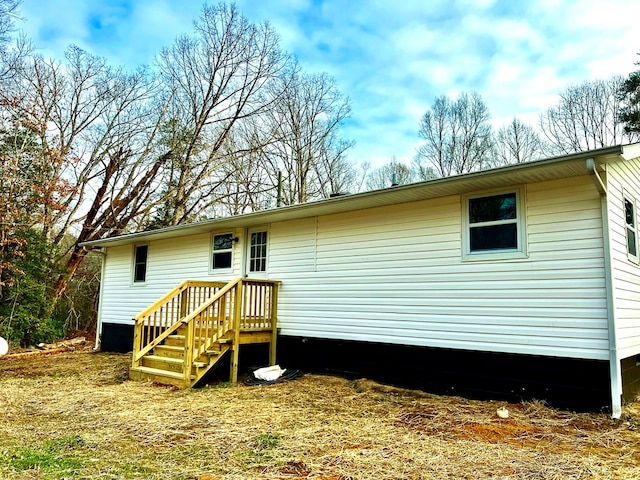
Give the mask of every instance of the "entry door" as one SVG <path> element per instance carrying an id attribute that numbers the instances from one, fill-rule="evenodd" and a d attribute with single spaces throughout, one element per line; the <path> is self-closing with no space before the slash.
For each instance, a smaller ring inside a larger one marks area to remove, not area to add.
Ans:
<path id="1" fill-rule="evenodd" d="M 267 278 L 267 264 L 268 242 L 268 232 L 266 227 L 248 229 L 247 255 L 246 256 L 247 261 L 246 270 L 248 277 L 259 278 Z"/>

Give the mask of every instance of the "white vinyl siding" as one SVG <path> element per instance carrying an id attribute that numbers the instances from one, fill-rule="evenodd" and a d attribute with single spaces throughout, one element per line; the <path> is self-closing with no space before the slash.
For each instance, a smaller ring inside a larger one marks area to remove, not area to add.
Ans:
<path id="1" fill-rule="evenodd" d="M 132 317 L 184 280 L 216 280 L 227 281 L 241 275 L 242 230 L 238 230 L 233 233 L 239 236 L 240 242 L 234 243 L 233 268 L 231 272 L 221 273 L 210 271 L 211 258 L 211 234 L 203 234 L 158 241 L 149 242 L 146 281 L 144 286 L 130 288 L 132 275 L 132 246 L 111 247 L 107 249 L 101 314 L 103 323 L 131 323 Z"/>
<path id="2" fill-rule="evenodd" d="M 599 195 L 588 176 L 526 185 L 526 215 L 529 258 L 496 261 L 462 262 L 462 195 L 371 209 L 271 225 L 270 277 L 283 281 L 279 298 L 279 323 L 282 334 L 290 335 L 489 351 L 599 359 L 608 359 L 608 342 L 602 230 Z"/>
<path id="3" fill-rule="evenodd" d="M 628 253 L 627 248 L 627 227 L 624 209 L 624 197 L 636 201 L 635 215 L 636 227 L 638 223 L 637 198 L 631 196 L 626 192 L 640 192 L 640 160 L 634 160 L 617 162 L 607 166 L 608 212 L 609 216 L 613 291 L 616 320 L 617 344 L 621 359 L 640 354 L 640 267 Z"/>
<path id="4" fill-rule="evenodd" d="M 462 195 L 275 223 L 269 225 L 268 277 L 281 280 L 278 313 L 281 334 L 298 336 L 605 360 L 609 359 L 602 228 L 599 194 L 588 176 L 523 185 L 527 231 L 528 258 L 465 262 L 462 258 Z M 229 279 L 242 275 L 241 258 L 246 238 L 239 228 L 240 244 L 234 245 L 234 272 L 226 275 L 209 275 L 210 233 L 150 242 L 146 287 L 131 289 L 131 246 L 108 248 L 102 322 L 129 323 L 132 317 L 183 279 Z"/>
<path id="5" fill-rule="evenodd" d="M 270 277 L 279 280 L 282 275 L 297 277 L 300 274 L 307 274 L 316 271 L 316 234 L 317 218 L 312 218 L 271 224 L 270 235 L 270 246 L 269 265 Z"/>

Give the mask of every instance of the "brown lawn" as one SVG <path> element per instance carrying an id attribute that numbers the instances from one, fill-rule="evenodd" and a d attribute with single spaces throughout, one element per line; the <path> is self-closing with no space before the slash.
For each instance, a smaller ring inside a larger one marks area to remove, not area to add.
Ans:
<path id="1" fill-rule="evenodd" d="M 226 384 L 185 391 L 126 380 L 129 355 L 81 353 L 0 357 L 0 479 L 323 479 L 640 479 L 640 403 L 628 405 L 620 422 L 601 414 L 579 414 L 554 410 L 537 403 L 512 404 L 473 401 L 387 387 L 366 380 L 352 381 L 334 377 L 307 375 L 293 382 L 265 387 L 230 386 Z M 509 418 L 501 419 L 495 413 L 500 406 L 509 409 Z"/>

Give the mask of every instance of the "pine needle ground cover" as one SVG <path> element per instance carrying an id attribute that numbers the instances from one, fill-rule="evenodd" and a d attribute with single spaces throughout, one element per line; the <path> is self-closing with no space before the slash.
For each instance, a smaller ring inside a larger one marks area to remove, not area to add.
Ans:
<path id="1" fill-rule="evenodd" d="M 263 387 L 221 384 L 183 391 L 151 384 L 127 381 L 129 355 L 82 353 L 64 353 L 56 355 L 0 358 L 0 479 L 141 479 L 212 480 L 249 479 L 314 479 L 318 480 L 377 479 L 640 479 L 640 404 L 627 405 L 623 419 L 614 422 L 605 414 L 570 413 L 551 409 L 539 403 L 507 404 L 500 402 L 481 402 L 386 387 L 367 380 L 351 381 L 335 377 L 308 375 L 292 382 Z M 507 407 L 509 418 L 497 417 L 496 409 Z"/>

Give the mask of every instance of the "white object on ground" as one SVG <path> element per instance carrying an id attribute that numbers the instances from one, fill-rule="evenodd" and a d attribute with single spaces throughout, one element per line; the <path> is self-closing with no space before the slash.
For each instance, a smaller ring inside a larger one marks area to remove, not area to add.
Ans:
<path id="1" fill-rule="evenodd" d="M 5 355 L 8 351 L 9 347 L 7 340 L 6 340 L 2 337 L 0 337 L 0 356 L 1 356 Z"/>
<path id="2" fill-rule="evenodd" d="M 272 381 L 277 379 L 281 377 L 286 370 L 287 369 L 281 369 L 279 365 L 273 365 L 275 366 L 266 367 L 255 370 L 254 373 L 255 378 L 266 381 Z"/>
<path id="3" fill-rule="evenodd" d="M 499 418 L 505 419 L 509 417 L 509 412 L 507 408 L 501 408 L 497 409 L 496 413 Z"/>

